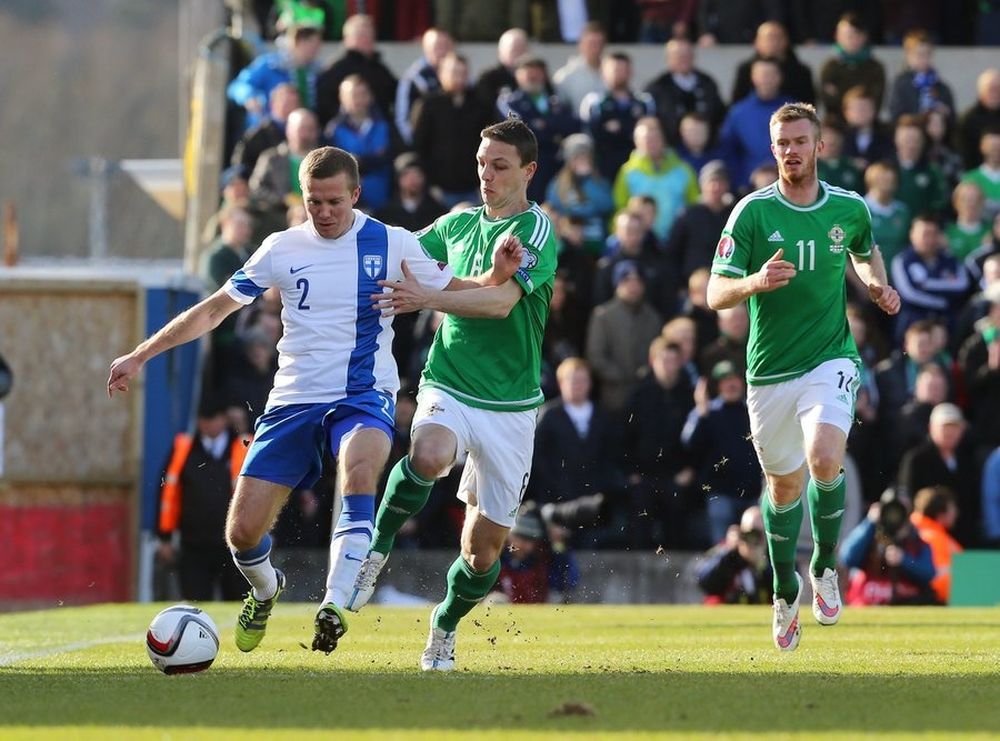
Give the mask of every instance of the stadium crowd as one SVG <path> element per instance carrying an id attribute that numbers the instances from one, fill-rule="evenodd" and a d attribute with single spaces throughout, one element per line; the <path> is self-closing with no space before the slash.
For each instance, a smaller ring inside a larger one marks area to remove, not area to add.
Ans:
<path id="1" fill-rule="evenodd" d="M 706 284 L 720 232 L 736 199 L 776 179 L 766 125 L 772 112 L 789 100 L 815 102 L 823 119 L 820 179 L 863 194 L 902 310 L 891 318 L 874 309 L 860 283 L 848 280 L 850 328 L 865 363 L 848 448 L 848 494 L 856 517 L 845 525 L 843 562 L 862 569 L 873 547 L 885 559 L 885 513 L 900 503 L 915 522 L 911 533 L 895 522 L 892 537 L 938 540 L 949 532 L 964 546 L 1000 548 L 1000 87 L 1000 68 L 979 73 L 975 105 L 956 111 L 950 86 L 934 69 L 935 44 L 1000 44 L 1000 3 L 982 2 L 959 19 L 940 3 L 787 2 L 370 2 L 371 15 L 347 15 L 352 3 L 285 1 L 255 4 L 261 27 L 276 43 L 237 72 L 229 86 L 231 164 L 221 176 L 221 209 L 208 226 L 204 279 L 214 291 L 246 260 L 265 234 L 305 220 L 296 172 L 303 157 L 316 146 L 330 143 L 356 155 L 362 176 L 360 208 L 391 224 L 417 231 L 448 210 L 479 204 L 474 154 L 482 127 L 512 114 L 523 118 L 539 139 L 539 167 L 528 193 L 550 214 L 561 249 L 544 346 L 543 390 L 549 400 L 539 414 L 533 469 L 526 496 L 534 511 L 512 537 L 550 542 L 559 558 L 566 548 L 703 549 L 714 546 L 711 565 L 733 571 L 725 578 L 706 570 L 701 581 L 725 585 L 712 599 L 727 601 L 745 565 L 757 574 L 741 597 L 763 585 L 759 518 L 760 470 L 749 436 L 744 375 L 748 322 L 744 306 L 715 312 L 707 307 Z M 276 366 L 281 304 L 270 291 L 215 330 L 205 388 L 213 406 L 225 405 L 236 433 L 249 434 L 263 408 Z M 403 379 L 391 465 L 407 451 L 415 387 L 440 315 L 397 316 L 393 350 Z M 454 497 L 460 471 L 438 482 L 428 506 L 400 534 L 397 547 L 439 547 L 456 543 L 463 507 Z M 326 546 L 333 484 L 325 480 L 316 491 L 297 491 L 274 533 L 278 543 Z M 728 95 L 696 62 L 717 43 L 752 43 Z M 665 70 L 639 90 L 628 54 L 607 48 L 610 42 L 665 43 Z M 380 59 L 376 39 L 410 39 L 421 28 L 421 54 L 399 80 Z M 475 76 L 456 42 L 490 39 L 513 18 L 521 23 L 499 35 L 496 65 Z M 578 51 L 555 71 L 531 51 L 532 41 L 573 41 Z M 816 71 L 798 61 L 793 43 L 834 42 L 833 55 Z M 905 68 L 888 71 L 872 51 L 873 41 L 904 46 Z M 941 592 L 928 555 L 915 570 L 923 588 Z M 518 562 L 500 581 L 523 593 Z M 320 60 L 323 39 L 340 41 L 335 59 Z M 876 594 L 879 588 L 860 584 L 857 594 Z"/>

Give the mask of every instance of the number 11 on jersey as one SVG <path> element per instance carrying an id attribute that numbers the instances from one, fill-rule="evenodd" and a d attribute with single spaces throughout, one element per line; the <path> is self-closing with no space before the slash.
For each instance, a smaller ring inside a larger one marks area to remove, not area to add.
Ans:
<path id="1" fill-rule="evenodd" d="M 799 271 L 809 270 L 811 271 L 815 270 L 815 241 L 810 239 L 807 243 L 803 240 L 799 240 L 796 244 L 799 252 L 798 267 Z M 806 248 L 808 248 L 808 267 L 806 267 Z"/>

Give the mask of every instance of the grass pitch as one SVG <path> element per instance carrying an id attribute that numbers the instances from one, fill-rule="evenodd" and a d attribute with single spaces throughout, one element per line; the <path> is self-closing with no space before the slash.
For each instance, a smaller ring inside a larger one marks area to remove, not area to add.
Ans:
<path id="1" fill-rule="evenodd" d="M 154 669 L 144 653 L 144 628 L 162 605 L 102 605 L 0 616 L 0 738 L 173 739 L 395 738 L 420 739 L 627 738 L 855 738 L 863 736 L 942 738 L 996 737 L 1000 732 L 1000 609 L 913 608 L 848 610 L 838 627 L 819 627 L 803 609 L 803 639 L 797 652 L 781 655 L 770 645 L 770 609 L 636 606 L 480 607 L 460 626 L 457 673 L 422 676 L 417 663 L 426 638 L 428 610 L 371 607 L 353 618 L 339 649 L 329 657 L 303 648 L 311 642 L 313 605 L 278 604 L 264 642 L 253 654 L 241 654 L 231 642 L 237 604 L 211 604 L 206 607 L 222 630 L 222 648 L 214 666 L 202 674 L 167 677 Z"/>

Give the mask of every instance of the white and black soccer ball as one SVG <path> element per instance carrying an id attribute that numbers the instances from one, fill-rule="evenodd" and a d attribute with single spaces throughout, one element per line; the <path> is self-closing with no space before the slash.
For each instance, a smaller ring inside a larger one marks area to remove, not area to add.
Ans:
<path id="1" fill-rule="evenodd" d="M 210 667 L 217 655 L 219 647 L 219 636 L 217 627 L 209 615 L 199 608 L 188 605 L 174 605 L 158 613 L 149 626 L 146 636 L 146 648 L 152 664 L 166 674 L 192 673 L 202 671 Z"/>

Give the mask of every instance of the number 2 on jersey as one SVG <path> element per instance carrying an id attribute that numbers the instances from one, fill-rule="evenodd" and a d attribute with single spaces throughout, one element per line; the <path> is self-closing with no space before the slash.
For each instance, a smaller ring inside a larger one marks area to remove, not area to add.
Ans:
<path id="1" fill-rule="evenodd" d="M 804 243 L 804 240 L 799 240 L 796 244 L 799 252 L 798 271 L 815 270 L 815 240 L 810 240 Z M 806 249 L 808 246 L 808 267 L 806 267 Z"/>
<path id="2" fill-rule="evenodd" d="M 309 290 L 309 283 L 307 278 L 299 278 L 296 283 L 296 287 L 303 291 L 298 304 L 298 308 L 302 310 L 309 310 L 310 306 L 305 303 Z"/>

